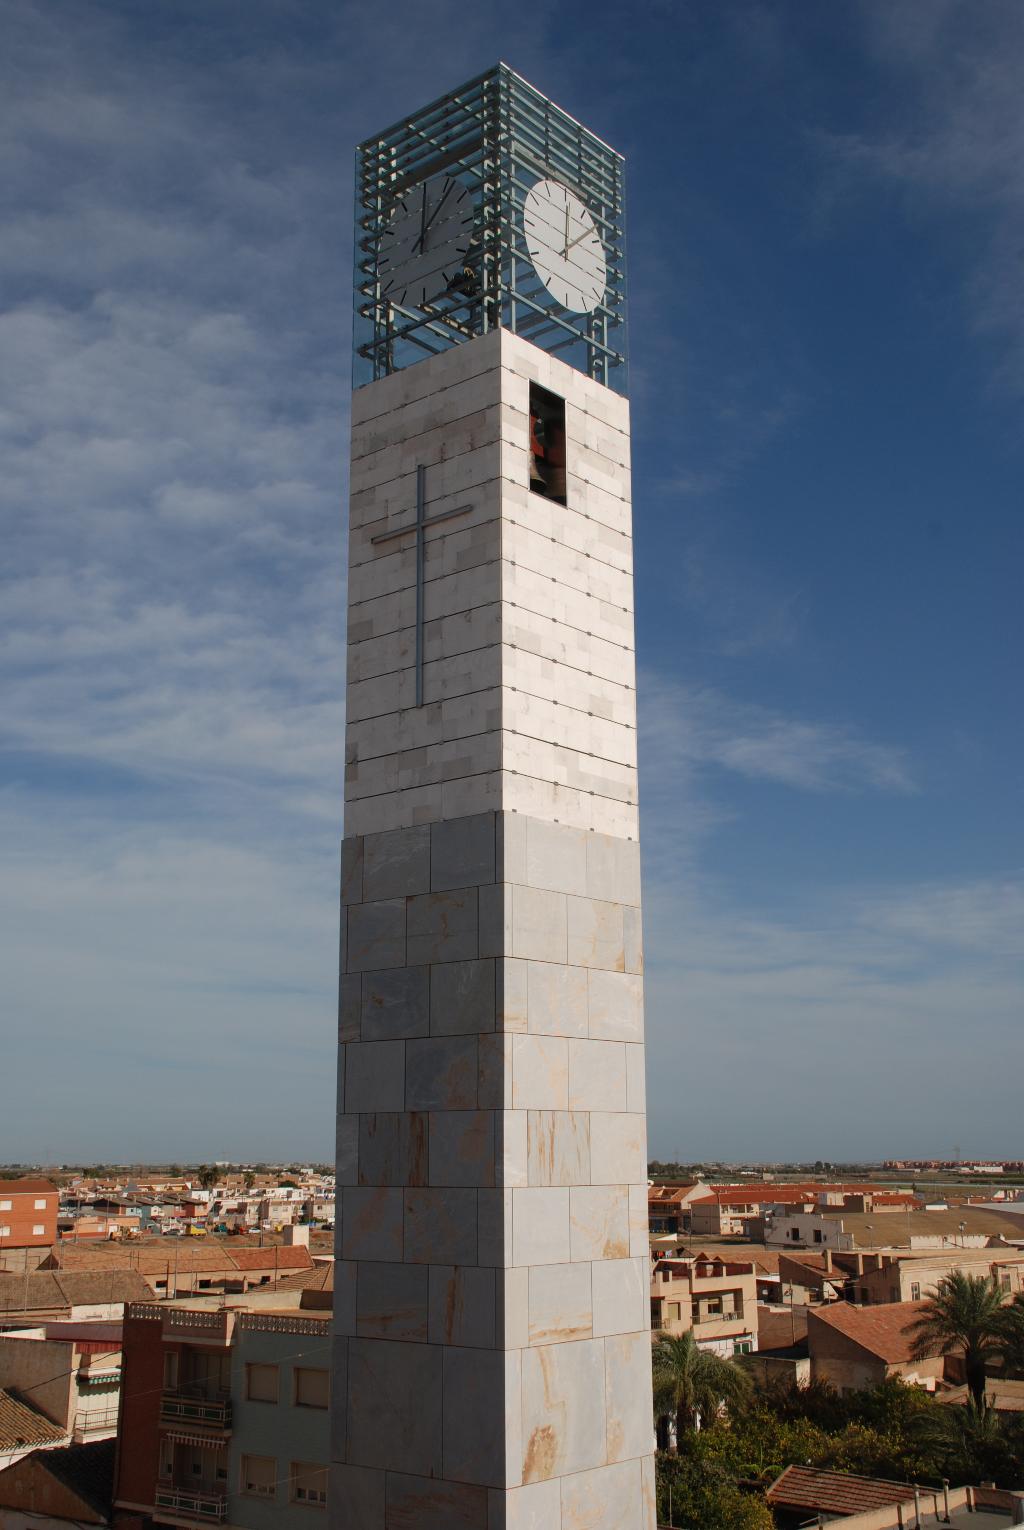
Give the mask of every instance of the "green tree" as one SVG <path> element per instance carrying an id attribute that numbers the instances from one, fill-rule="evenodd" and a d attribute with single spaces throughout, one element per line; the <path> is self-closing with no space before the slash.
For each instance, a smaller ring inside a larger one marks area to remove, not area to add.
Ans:
<path id="1" fill-rule="evenodd" d="M 1020 1431 L 1006 1426 L 996 1411 L 970 1403 L 963 1405 L 937 1405 L 918 1417 L 914 1432 L 922 1449 L 931 1462 L 936 1476 L 947 1477 L 955 1484 L 992 1480 L 1009 1487 L 1016 1479 L 1021 1468 L 1020 1441 L 1013 1436 Z"/>
<path id="2" fill-rule="evenodd" d="M 686 1527 L 690 1530 L 773 1530 L 773 1518 L 762 1495 L 742 1492 L 712 1460 L 708 1460 L 698 1437 L 689 1437 L 681 1457 L 659 1453 L 656 1464 L 657 1519 L 660 1526 Z"/>
<path id="3" fill-rule="evenodd" d="M 256 1180 L 256 1176 L 252 1169 L 246 1169 L 242 1175 L 243 1185 L 246 1190 L 251 1190 L 255 1184 Z"/>
<path id="4" fill-rule="evenodd" d="M 215 1184 L 219 1176 L 217 1168 L 202 1163 L 197 1169 L 196 1176 L 201 1187 L 205 1189 L 208 1189 Z"/>
<path id="5" fill-rule="evenodd" d="M 976 1409 L 983 1410 L 987 1359 L 994 1358 L 1000 1349 L 1002 1295 L 997 1284 L 990 1277 L 976 1276 L 954 1271 L 940 1281 L 934 1294 L 929 1298 L 919 1318 L 908 1326 L 908 1332 L 914 1335 L 911 1354 L 914 1359 L 924 1359 L 937 1354 L 947 1355 L 959 1350 L 963 1352 L 967 1385 Z"/>
<path id="6" fill-rule="evenodd" d="M 685 1434 L 703 1424 L 707 1427 L 714 1423 L 722 1404 L 733 1409 L 745 1402 L 751 1391 L 749 1375 L 732 1362 L 698 1346 L 690 1330 L 677 1337 L 661 1333 L 654 1344 L 652 1358 L 655 1410 L 656 1418 L 673 1417 L 675 1421 L 677 1446 Z"/>

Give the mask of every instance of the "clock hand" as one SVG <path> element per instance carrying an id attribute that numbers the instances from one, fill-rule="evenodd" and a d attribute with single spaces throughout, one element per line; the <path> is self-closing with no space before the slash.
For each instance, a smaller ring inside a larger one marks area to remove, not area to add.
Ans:
<path id="1" fill-rule="evenodd" d="M 421 221 L 419 241 L 420 250 L 422 251 L 424 238 L 426 230 L 425 218 L 426 216 L 426 207 L 427 195 L 426 186 L 424 183 L 421 199 Z"/>
<path id="2" fill-rule="evenodd" d="M 590 228 L 585 228 L 581 234 L 569 244 L 568 244 L 563 252 L 563 259 L 567 256 L 568 252 L 583 240 L 589 236 L 591 232 Z"/>
<path id="3" fill-rule="evenodd" d="M 449 177 L 443 192 L 430 216 L 421 227 L 421 234 L 418 242 L 420 253 L 425 253 L 425 240 L 426 236 L 448 197 L 452 184 Z M 424 212 L 426 200 L 426 192 L 424 192 Z"/>

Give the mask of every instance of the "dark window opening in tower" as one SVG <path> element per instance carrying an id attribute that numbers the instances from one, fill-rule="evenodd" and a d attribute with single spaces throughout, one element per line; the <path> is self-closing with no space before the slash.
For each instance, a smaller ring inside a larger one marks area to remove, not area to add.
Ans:
<path id="1" fill-rule="evenodd" d="M 566 444 L 564 400 L 531 382 L 529 398 L 529 490 L 566 505 Z"/>

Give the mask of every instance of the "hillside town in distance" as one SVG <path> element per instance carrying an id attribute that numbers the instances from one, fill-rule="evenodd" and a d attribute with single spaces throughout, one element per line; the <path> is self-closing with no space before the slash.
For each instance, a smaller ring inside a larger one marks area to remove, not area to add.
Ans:
<path id="1" fill-rule="evenodd" d="M 923 1524 L 921 1502 L 943 1522 L 991 1525 L 1020 1523 L 1024 1495 L 998 1483 L 1000 1450 L 1019 1451 L 1024 1408 L 1024 1355 L 998 1339 L 1000 1315 L 1024 1312 L 1024 1163 L 933 1162 L 764 1166 L 650 1164 L 648 1224 L 660 1521 L 671 1525 L 797 1526 L 843 1518 L 849 1526 Z M 331 1319 L 349 1325 L 351 1293 L 334 1290 L 335 1175 L 322 1164 L 0 1169 L 0 1527 L 109 1525 L 136 1530 L 152 1525 L 269 1527 L 296 1509 L 323 1510 L 327 1503 Z M 989 1294 L 990 1336 L 954 1331 L 937 1319 L 963 1291 Z M 452 1314 L 401 1309 L 382 1299 L 373 1332 L 435 1332 Z M 769 1402 L 774 1422 L 756 1473 L 729 1455 L 765 1424 Z M 988 1431 L 984 1449 L 964 1437 L 965 1416 Z"/>

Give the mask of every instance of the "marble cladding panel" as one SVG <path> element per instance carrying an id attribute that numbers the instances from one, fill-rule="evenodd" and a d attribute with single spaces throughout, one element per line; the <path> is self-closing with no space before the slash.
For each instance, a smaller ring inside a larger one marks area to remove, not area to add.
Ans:
<path id="1" fill-rule="evenodd" d="M 385 1530 L 495 1530 L 495 1526 L 488 1521 L 487 1490 L 463 1482 L 443 1481 L 413 1476 L 406 1473 L 387 1472 Z M 351 1530 L 363 1530 L 363 1521 L 351 1520 Z"/>
<path id="2" fill-rule="evenodd" d="M 429 1114 L 429 1182 L 431 1186 L 493 1187 L 495 1183 L 495 1124 L 493 1111 L 434 1111 Z"/>
<path id="3" fill-rule="evenodd" d="M 573 1188 L 570 1194 L 570 1256 L 573 1261 L 623 1260 L 631 1255 L 629 1187 L 622 1185 L 607 1186 L 588 1186 Z"/>
<path id="4" fill-rule="evenodd" d="M 561 1484 L 561 1519 L 557 1522 L 560 1530 L 631 1530 L 643 1530 L 643 1485 L 640 1461 L 636 1460 L 601 1466 L 566 1477 Z"/>
<path id="5" fill-rule="evenodd" d="M 433 358 L 428 363 L 393 373 L 353 392 L 351 414 L 353 434 L 367 426 L 371 420 L 425 402 L 428 406 L 439 397 L 444 397 L 450 389 L 466 383 L 478 391 L 501 362 L 501 336 L 497 330 L 468 346 L 456 347 Z"/>
<path id="6" fill-rule="evenodd" d="M 348 1393 L 347 1452 L 348 1464 L 405 1471 L 428 1477 L 442 1476 L 442 1438 L 443 1350 L 440 1346 L 387 1340 L 351 1338 L 348 1342 Z"/>
<path id="7" fill-rule="evenodd" d="M 502 680 L 505 693 L 514 690 L 564 708 L 590 713 L 596 718 L 603 718 L 621 727 L 636 728 L 636 693 L 633 684 L 610 680 L 592 673 L 585 673 L 571 665 L 552 660 L 530 650 L 507 646 L 502 649 Z"/>
<path id="8" fill-rule="evenodd" d="M 357 392 L 354 406 L 350 650 L 339 1038 L 344 1045 L 339 1101 L 332 1519 L 371 1530 L 654 1530 L 647 1263 L 642 983 L 628 414 L 626 402 L 515 337 L 499 333 Z M 570 506 L 559 508 L 527 491 L 524 443 L 530 378 L 567 399 Z M 472 513 L 425 534 L 425 707 L 413 705 L 414 536 L 374 546 L 372 537 L 413 517 L 416 463 L 427 460 L 428 514 L 469 501 Z"/>
<path id="9" fill-rule="evenodd" d="M 634 597 L 632 571 L 627 562 L 610 560 L 603 548 L 594 544 L 592 526 L 586 535 L 587 523 L 577 518 L 578 538 L 572 539 L 571 523 L 563 506 L 557 509 L 557 526 L 553 529 L 550 511 L 545 519 L 532 521 L 503 499 L 503 531 L 501 551 L 507 561 L 539 575 L 554 576 L 561 585 L 617 607 L 632 610 Z"/>
<path id="10" fill-rule="evenodd" d="M 609 1462 L 645 1456 L 652 1451 L 652 1388 L 650 1334 L 646 1330 L 609 1337 L 605 1343 L 606 1398 L 608 1431 L 607 1444 Z M 647 1288 L 644 1284 L 644 1305 L 647 1301 Z"/>
<path id="11" fill-rule="evenodd" d="M 520 1456 L 519 1353 L 452 1346 L 444 1348 L 443 1405 L 443 1476 L 484 1487 L 505 1482 L 508 1458 L 516 1459 Z"/>
<path id="12" fill-rule="evenodd" d="M 445 702 L 468 697 L 502 683 L 501 645 L 495 642 L 488 648 L 451 655 L 424 662 L 424 690 L 428 699 L 428 708 L 438 708 Z M 391 719 L 396 729 L 396 745 L 399 740 L 398 727 L 404 724 L 403 713 L 415 707 L 415 675 L 411 664 L 405 668 L 348 684 L 346 692 L 346 714 L 348 723 L 386 717 Z M 392 822 L 387 827 L 400 826 Z"/>
<path id="13" fill-rule="evenodd" d="M 633 615 L 631 606 L 601 598 L 598 594 L 561 582 L 555 573 L 536 571 L 519 562 L 509 563 L 503 573 L 502 594 L 504 600 L 530 613 L 546 612 L 550 619 L 561 626 L 573 629 L 589 638 L 600 637 L 612 644 L 632 649 Z"/>
<path id="14" fill-rule="evenodd" d="M 392 1339 L 426 1343 L 428 1335 L 428 1271 L 426 1267 L 404 1263 L 375 1263 L 371 1261 L 361 1261 L 358 1268 L 356 1325 L 357 1335 L 362 1338 Z"/>
<path id="15" fill-rule="evenodd" d="M 586 677 L 592 675 L 601 680 L 628 687 L 635 687 L 635 660 L 632 647 L 599 632 L 590 632 L 546 614 L 546 608 L 536 610 L 511 601 L 515 579 L 510 587 L 507 583 L 504 589 L 505 602 L 499 640 L 508 647 L 522 649 L 549 663 L 563 664 L 579 673 L 582 691 Z M 489 641 L 495 640 L 486 629 Z M 436 657 L 447 657 L 447 652 Z"/>
<path id="16" fill-rule="evenodd" d="M 520 528 L 537 537 L 550 539 L 554 528 L 561 546 L 575 553 L 589 554 L 591 558 L 623 574 L 633 575 L 633 548 L 631 522 L 610 526 L 594 519 L 583 506 L 573 501 L 566 507 L 559 506 L 555 518 L 550 501 L 529 491 L 525 485 L 511 483 L 506 479 L 501 486 L 501 507 L 503 523 L 515 535 Z M 513 541 L 508 544 L 510 557 L 517 555 L 519 543 Z"/>
<path id="17" fill-rule="evenodd" d="M 429 1267 L 429 1300 L 428 1317 L 430 1342 L 474 1348 L 504 1348 L 497 1330 L 499 1284 L 496 1270 L 472 1266 L 433 1265 Z"/>
<path id="18" fill-rule="evenodd" d="M 528 1273 L 528 1339 L 530 1345 L 544 1345 L 592 1338 L 594 1333 L 591 1270 L 588 1264 L 561 1263 L 553 1265 L 530 1266 Z"/>
<path id="19" fill-rule="evenodd" d="M 429 965 L 399 967 L 353 975 L 348 981 L 358 984 L 359 1037 L 367 1042 L 426 1036 L 430 1033 L 431 977 Z"/>
<path id="20" fill-rule="evenodd" d="M 582 1339 L 571 1343 L 555 1343 L 522 1351 L 523 1481 L 532 1482 L 583 1471 L 606 1463 L 606 1419 L 604 1341 Z"/>
<path id="21" fill-rule="evenodd" d="M 430 968 L 429 1011 L 429 1030 L 432 1035 L 455 1035 L 494 1032 L 496 1024 L 497 990 L 494 958 L 484 958 L 437 964 Z"/>
<path id="22" fill-rule="evenodd" d="M 591 1179 L 590 1146 L 590 1120 L 588 1112 L 568 1110 L 527 1110 L 527 1162 L 528 1184 L 540 1186 L 588 1185 Z"/>

